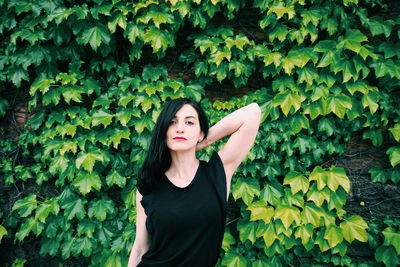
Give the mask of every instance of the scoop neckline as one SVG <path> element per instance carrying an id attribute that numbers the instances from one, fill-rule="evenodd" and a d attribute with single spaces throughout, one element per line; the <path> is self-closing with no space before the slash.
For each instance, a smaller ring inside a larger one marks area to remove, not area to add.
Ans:
<path id="1" fill-rule="evenodd" d="M 194 176 L 190 183 L 186 186 L 184 187 L 180 187 L 176 185 L 167 177 L 165 173 L 163 173 L 164 178 L 167 182 L 170 185 L 174 188 L 176 189 L 183 190 L 188 188 L 192 186 L 197 180 L 197 178 L 199 174 L 200 168 L 203 162 L 204 161 L 199 160 L 199 164 L 196 171 Z"/>

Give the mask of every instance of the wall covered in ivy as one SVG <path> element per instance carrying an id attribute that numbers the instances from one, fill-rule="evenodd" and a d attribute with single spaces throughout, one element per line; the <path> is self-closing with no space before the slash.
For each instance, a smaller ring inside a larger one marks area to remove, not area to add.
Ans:
<path id="1" fill-rule="evenodd" d="M 213 124 L 233 110 L 256 101 L 263 109 L 262 124 L 254 147 L 233 177 L 227 224 L 219 265 L 233 267 L 341 265 L 346 266 L 395 266 L 400 264 L 400 214 L 396 210 L 380 213 L 375 208 L 385 204 L 385 196 L 376 203 L 357 191 L 359 186 L 339 159 L 352 159 L 349 148 L 355 137 L 379 152 L 380 164 L 364 165 L 365 183 L 384 192 L 396 191 L 400 176 L 400 19 L 397 1 L 371 0 L 253 0 L 191 0 L 141 1 L 103 0 L 82 1 L 64 0 L 46 1 L 0 0 L 0 134 L 0 260 L 8 266 L 37 266 L 48 264 L 67 266 L 125 266 L 135 237 L 135 186 L 138 169 L 148 148 L 151 131 L 164 102 L 177 97 L 190 97 L 201 102 Z M 199 153 L 199 158 L 206 160 L 221 144 L 223 140 Z M 347 202 L 349 198 L 364 209 L 352 209 Z M 353 252 L 357 246 L 370 253 L 362 255 Z"/>

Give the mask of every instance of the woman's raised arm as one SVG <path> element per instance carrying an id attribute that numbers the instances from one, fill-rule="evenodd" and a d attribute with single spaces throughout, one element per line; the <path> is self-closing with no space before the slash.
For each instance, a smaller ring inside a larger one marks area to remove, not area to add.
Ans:
<path id="1" fill-rule="evenodd" d="M 237 110 L 231 113 L 222 119 L 210 128 L 207 138 L 198 144 L 197 151 L 207 146 L 226 136 L 231 135 L 227 142 L 218 153 L 224 166 L 229 185 L 233 173 L 244 159 L 254 143 L 255 138 L 257 134 L 261 118 L 261 110 L 257 103 L 252 103 Z"/>

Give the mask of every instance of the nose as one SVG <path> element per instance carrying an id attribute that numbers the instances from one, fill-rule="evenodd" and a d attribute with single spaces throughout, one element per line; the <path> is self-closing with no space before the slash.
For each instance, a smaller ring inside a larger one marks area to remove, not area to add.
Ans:
<path id="1" fill-rule="evenodd" d="M 176 126 L 176 132 L 182 133 L 184 130 L 184 123 L 182 122 L 178 122 Z"/>

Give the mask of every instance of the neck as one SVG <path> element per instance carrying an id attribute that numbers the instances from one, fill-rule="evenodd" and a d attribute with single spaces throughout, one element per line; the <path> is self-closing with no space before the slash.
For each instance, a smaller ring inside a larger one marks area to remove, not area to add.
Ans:
<path id="1" fill-rule="evenodd" d="M 197 159 L 194 151 L 190 151 L 180 152 L 171 151 L 171 160 L 172 160 L 170 168 L 166 171 L 166 174 L 170 176 L 174 177 L 177 179 L 187 179 L 188 177 L 192 177 L 197 169 L 199 162 L 199 160 Z"/>

